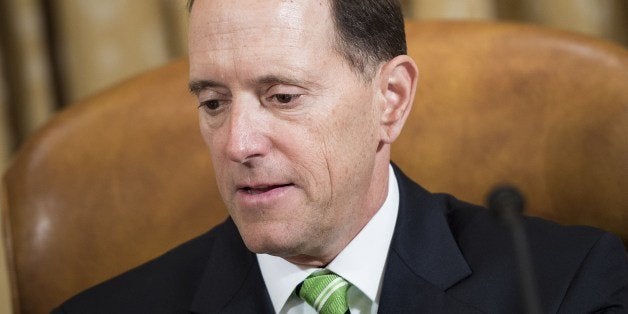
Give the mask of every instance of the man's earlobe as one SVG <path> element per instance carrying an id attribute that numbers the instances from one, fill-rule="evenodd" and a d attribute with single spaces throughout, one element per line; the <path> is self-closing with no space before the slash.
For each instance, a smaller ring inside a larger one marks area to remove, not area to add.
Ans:
<path id="1" fill-rule="evenodd" d="M 382 142 L 390 144 L 398 137 L 411 109 L 413 103 L 419 75 L 418 69 L 413 59 L 406 55 L 401 55 L 396 57 L 384 64 L 381 70 L 381 84 L 380 86 L 384 101 L 382 111 L 381 120 Z"/>

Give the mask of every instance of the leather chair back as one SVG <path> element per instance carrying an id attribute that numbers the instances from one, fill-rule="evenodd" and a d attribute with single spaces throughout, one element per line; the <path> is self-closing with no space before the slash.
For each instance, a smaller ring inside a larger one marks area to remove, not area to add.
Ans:
<path id="1" fill-rule="evenodd" d="M 215 184 L 209 153 L 200 136 L 197 119 L 196 99 L 187 92 L 188 65 L 184 59 L 133 79 L 91 98 L 71 106 L 57 116 L 24 145 L 5 175 L 6 205 L 5 219 L 11 248 L 15 303 L 23 313 L 46 313 L 65 299 L 86 288 L 142 263 L 203 232 L 224 219 L 226 213 Z"/>
<path id="2" fill-rule="evenodd" d="M 493 185 L 506 182 L 516 185 L 522 190 L 527 200 L 527 214 L 547 218 L 566 224 L 581 224 L 597 226 L 619 234 L 628 245 L 628 49 L 591 38 L 565 32 L 526 25 L 458 22 L 408 24 L 409 51 L 418 64 L 420 75 L 419 86 L 413 110 L 400 138 L 393 146 L 393 159 L 418 182 L 433 192 L 446 191 L 471 202 L 483 204 L 486 195 Z"/>

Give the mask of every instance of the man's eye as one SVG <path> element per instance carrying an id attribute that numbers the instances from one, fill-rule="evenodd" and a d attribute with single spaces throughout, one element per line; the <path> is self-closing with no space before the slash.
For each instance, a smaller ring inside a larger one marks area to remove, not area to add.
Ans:
<path id="1" fill-rule="evenodd" d="M 217 110 L 220 106 L 220 102 L 221 101 L 213 99 L 215 100 L 210 100 L 204 101 L 200 103 L 200 107 L 203 107 L 210 110 Z"/>
<path id="2" fill-rule="evenodd" d="M 274 98 L 280 103 L 285 104 L 289 103 L 300 96 L 301 95 L 295 94 L 276 94 L 271 97 Z"/>

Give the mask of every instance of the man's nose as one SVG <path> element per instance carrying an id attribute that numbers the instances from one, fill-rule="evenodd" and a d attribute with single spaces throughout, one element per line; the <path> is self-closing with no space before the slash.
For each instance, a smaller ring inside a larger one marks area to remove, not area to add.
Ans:
<path id="1" fill-rule="evenodd" d="M 268 152 L 270 148 L 270 142 L 267 136 L 265 123 L 263 120 L 263 113 L 260 105 L 255 102 L 239 103 L 233 102 L 230 114 L 227 133 L 226 153 L 229 159 L 239 163 L 250 163 L 255 161 L 255 159 L 265 156 Z"/>

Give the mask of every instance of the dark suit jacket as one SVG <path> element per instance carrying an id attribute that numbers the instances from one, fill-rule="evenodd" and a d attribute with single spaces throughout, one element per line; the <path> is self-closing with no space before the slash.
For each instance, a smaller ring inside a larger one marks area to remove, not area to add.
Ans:
<path id="1" fill-rule="evenodd" d="M 380 313 L 516 313 L 523 311 L 517 271 L 508 233 L 486 209 L 465 203 L 447 195 L 428 193 L 395 168 L 400 190 L 399 214 L 387 261 L 379 309 Z M 207 233 L 180 246 L 148 263 L 77 295 L 55 310 L 59 313 L 271 313 L 273 309 L 255 255 L 246 249 L 233 222 L 229 219 Z M 525 221 L 543 312 L 577 313 L 606 310 L 628 311 L 628 260 L 621 241 L 612 235 L 590 227 L 565 227 L 536 218 L 529 218 Z"/>

